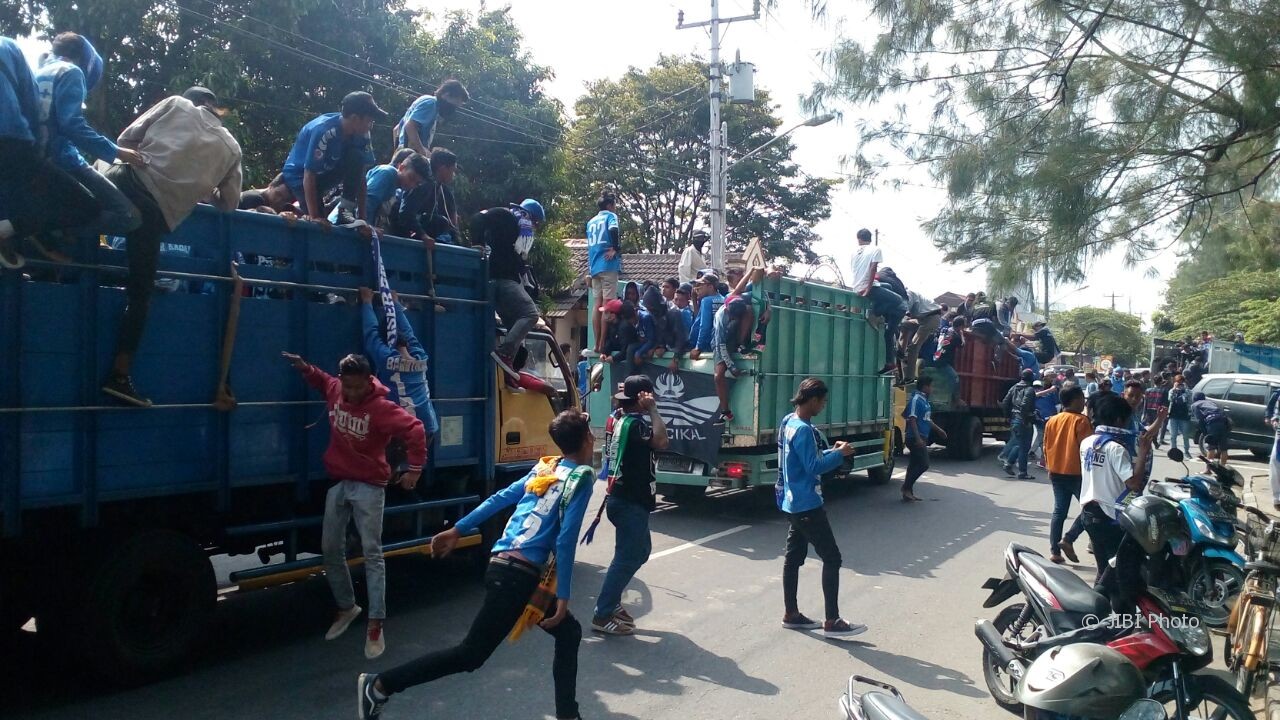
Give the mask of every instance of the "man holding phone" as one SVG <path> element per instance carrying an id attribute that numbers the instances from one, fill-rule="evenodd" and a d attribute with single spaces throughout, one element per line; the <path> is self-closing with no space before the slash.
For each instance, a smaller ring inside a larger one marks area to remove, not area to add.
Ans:
<path id="1" fill-rule="evenodd" d="M 779 476 L 775 489 L 779 508 L 787 515 L 790 525 L 787 537 L 783 571 L 784 610 L 783 627 L 793 629 L 815 629 L 821 626 L 826 637 L 849 637 L 866 632 L 866 625 L 848 623 L 840 617 L 838 608 L 839 576 L 842 558 L 823 506 L 821 476 L 839 468 L 846 458 L 854 454 L 855 447 L 839 440 L 829 449 L 819 450 L 825 442 L 810 421 L 826 407 L 829 389 L 821 379 L 805 378 L 791 401 L 796 410 L 784 417 L 779 428 Z M 804 563 L 810 543 L 823 561 L 822 584 L 825 603 L 825 622 L 821 623 L 812 620 L 799 611 L 797 599 L 800 566 Z"/>

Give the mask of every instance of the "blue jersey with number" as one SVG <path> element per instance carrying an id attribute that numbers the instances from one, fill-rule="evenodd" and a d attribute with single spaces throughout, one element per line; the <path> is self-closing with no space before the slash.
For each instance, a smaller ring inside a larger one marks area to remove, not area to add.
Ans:
<path id="1" fill-rule="evenodd" d="M 621 253 L 616 253 L 612 260 L 606 258 L 606 252 L 613 247 L 610 229 L 618 227 L 618 220 L 615 213 L 606 210 L 602 210 L 586 224 L 586 234 L 590 275 L 596 275 L 605 272 L 620 272 L 622 264 Z"/>

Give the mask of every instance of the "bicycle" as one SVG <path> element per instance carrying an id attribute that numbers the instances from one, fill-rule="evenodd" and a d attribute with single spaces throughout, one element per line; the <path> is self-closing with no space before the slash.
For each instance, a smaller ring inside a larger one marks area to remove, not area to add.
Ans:
<path id="1" fill-rule="evenodd" d="M 1273 671 L 1280 670 L 1280 663 L 1272 662 L 1269 655 L 1269 648 L 1274 625 L 1277 600 L 1277 589 L 1280 584 L 1280 523 L 1256 508 L 1241 505 L 1248 514 L 1245 541 L 1247 574 L 1244 587 L 1233 608 L 1227 624 L 1228 635 L 1224 655 L 1228 669 L 1236 674 L 1236 688 L 1247 697 L 1257 689 L 1265 693 Z"/>

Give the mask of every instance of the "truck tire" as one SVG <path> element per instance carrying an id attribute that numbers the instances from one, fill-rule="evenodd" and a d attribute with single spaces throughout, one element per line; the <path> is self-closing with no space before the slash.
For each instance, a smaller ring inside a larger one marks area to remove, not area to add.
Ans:
<path id="1" fill-rule="evenodd" d="M 175 532 L 161 530 L 138 534 L 111 548 L 90 570 L 77 624 L 83 629 L 85 653 L 102 675 L 120 683 L 134 683 L 161 676 L 180 667 L 200 641 L 216 606 L 217 587 L 212 565 L 203 550 L 190 538 Z"/>
<path id="2" fill-rule="evenodd" d="M 884 464 L 880 466 L 867 468 L 867 476 L 870 483 L 874 485 L 882 485 L 888 483 L 892 477 L 896 464 L 896 459 L 892 453 L 885 460 Z"/>
<path id="3" fill-rule="evenodd" d="M 892 441 L 893 456 L 902 456 L 905 451 L 905 446 L 904 439 L 900 430 L 896 426 L 893 430 Z"/>
<path id="4" fill-rule="evenodd" d="M 678 504 L 686 504 L 700 500 L 705 496 L 705 487 L 701 486 L 667 483 L 661 483 L 657 488 L 659 494 L 663 495 L 666 500 Z"/>
<path id="5" fill-rule="evenodd" d="M 984 433 L 981 419 L 973 415 L 967 415 L 959 420 L 954 426 L 954 446 L 951 455 L 957 459 L 968 461 L 976 460 L 981 456 Z"/>

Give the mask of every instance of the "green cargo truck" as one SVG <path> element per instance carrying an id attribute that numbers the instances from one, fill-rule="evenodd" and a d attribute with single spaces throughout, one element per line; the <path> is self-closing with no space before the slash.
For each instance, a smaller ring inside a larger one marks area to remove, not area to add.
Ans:
<path id="1" fill-rule="evenodd" d="M 772 486 L 777 480 L 777 427 L 782 417 L 793 410 L 789 401 L 801 380 L 811 376 L 823 379 L 831 389 L 827 409 L 813 421 L 830 442 L 845 440 L 858 449 L 835 474 L 842 478 L 864 470 L 872 482 L 886 482 L 893 472 L 891 378 L 877 375 L 884 354 L 883 332 L 867 322 L 868 301 L 847 289 L 786 278 L 767 278 L 756 284 L 752 294 L 767 301 L 773 310 L 764 349 L 737 362 L 744 374 L 731 381 L 730 404 L 735 420 L 723 425 L 712 425 L 717 408 L 711 352 L 696 360 L 684 359 L 676 373 L 669 372 L 670 355 L 652 360 L 641 371 L 654 380 L 659 411 L 668 427 L 671 448 L 657 457 L 657 477 L 660 493 L 676 501 L 702 496 L 706 487 L 737 488 Z M 591 392 L 586 400 L 593 426 L 601 438 L 611 408 L 613 389 L 622 378 L 612 365 L 605 363 L 599 391 Z"/>

